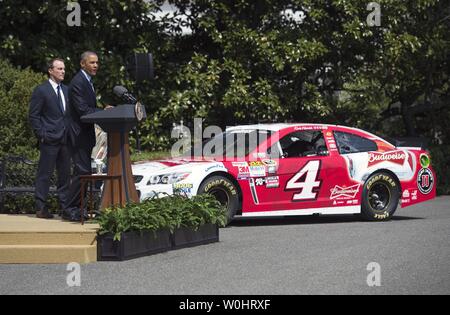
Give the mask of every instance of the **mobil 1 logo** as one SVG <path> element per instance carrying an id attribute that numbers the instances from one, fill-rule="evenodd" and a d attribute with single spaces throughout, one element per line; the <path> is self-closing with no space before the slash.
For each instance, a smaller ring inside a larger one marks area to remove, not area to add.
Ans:
<path id="1" fill-rule="evenodd" d="M 419 190 L 424 194 L 428 194 L 432 191 L 434 183 L 434 179 L 433 174 L 431 170 L 427 168 L 423 168 L 423 169 L 419 171 L 417 181 Z"/>

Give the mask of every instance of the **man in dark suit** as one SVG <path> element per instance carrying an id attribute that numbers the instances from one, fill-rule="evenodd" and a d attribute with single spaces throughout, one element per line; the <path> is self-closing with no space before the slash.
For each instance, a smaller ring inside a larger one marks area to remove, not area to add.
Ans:
<path id="1" fill-rule="evenodd" d="M 64 211 L 63 218 L 73 221 L 81 220 L 80 201 L 81 193 L 85 194 L 85 192 L 81 192 L 81 186 L 79 176 L 92 174 L 91 157 L 92 151 L 96 143 L 95 130 L 94 124 L 81 123 L 81 117 L 99 111 L 103 111 L 97 105 L 96 93 L 92 79 L 96 76 L 99 66 L 99 60 L 96 53 L 87 51 L 81 55 L 81 69 L 73 78 L 69 86 L 69 97 L 73 123 L 70 131 L 76 141 L 71 148 L 71 153 L 74 169 L 70 192 L 69 208 Z"/>
<path id="2" fill-rule="evenodd" d="M 38 218 L 52 219 L 53 215 L 49 211 L 46 206 L 50 185 L 50 179 L 56 167 L 58 177 L 57 182 L 57 189 L 60 206 L 63 210 L 67 207 L 69 186 L 70 186 L 70 154 L 67 143 L 71 141 L 68 132 L 71 126 L 71 115 L 68 109 L 69 101 L 68 96 L 69 94 L 67 86 L 62 84 L 65 74 L 65 67 L 63 59 L 52 59 L 48 64 L 48 68 L 49 80 L 35 89 L 32 95 L 29 108 L 29 119 L 32 129 L 39 140 L 40 150 L 40 158 L 36 177 L 35 190 L 35 200 L 36 214 Z"/>

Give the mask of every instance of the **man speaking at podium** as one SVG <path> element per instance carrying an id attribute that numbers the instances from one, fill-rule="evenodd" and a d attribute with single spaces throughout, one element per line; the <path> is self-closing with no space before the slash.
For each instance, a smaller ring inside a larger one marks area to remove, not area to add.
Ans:
<path id="1" fill-rule="evenodd" d="M 99 68 L 99 60 L 97 54 L 91 51 L 86 51 L 81 56 L 81 69 L 73 78 L 69 86 L 69 99 L 73 115 L 71 132 L 76 140 L 71 150 L 73 166 L 73 176 L 70 189 L 68 206 L 63 213 L 63 218 L 72 221 L 78 221 L 81 219 L 80 202 L 81 193 L 85 194 L 85 192 L 81 192 L 80 175 L 92 175 L 91 154 L 96 142 L 95 129 L 94 124 L 81 123 L 81 117 L 103 110 L 97 107 L 97 101 L 95 88 L 93 82 L 93 77 L 95 77 Z M 105 108 L 112 108 L 110 106 Z"/>

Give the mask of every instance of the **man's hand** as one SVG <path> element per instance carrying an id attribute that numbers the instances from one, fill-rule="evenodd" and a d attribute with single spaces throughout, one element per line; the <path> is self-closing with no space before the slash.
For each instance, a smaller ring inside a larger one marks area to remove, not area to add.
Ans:
<path id="1" fill-rule="evenodd" d="M 108 105 L 107 105 L 103 108 L 106 110 L 114 108 L 114 106 Z"/>

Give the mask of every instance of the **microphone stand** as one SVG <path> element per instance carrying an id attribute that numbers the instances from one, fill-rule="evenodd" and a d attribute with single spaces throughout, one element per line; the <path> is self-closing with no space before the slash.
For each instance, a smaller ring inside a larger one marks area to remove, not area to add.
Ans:
<path id="1" fill-rule="evenodd" d="M 141 153 L 141 144 L 139 132 L 140 130 L 139 125 L 140 127 L 140 123 L 139 121 L 134 129 L 133 129 L 135 133 L 136 141 L 136 151 L 138 154 Z M 139 89 L 137 89 L 137 95 L 135 92 L 135 96 L 136 94 L 137 96 L 138 101 L 140 97 Z"/>

